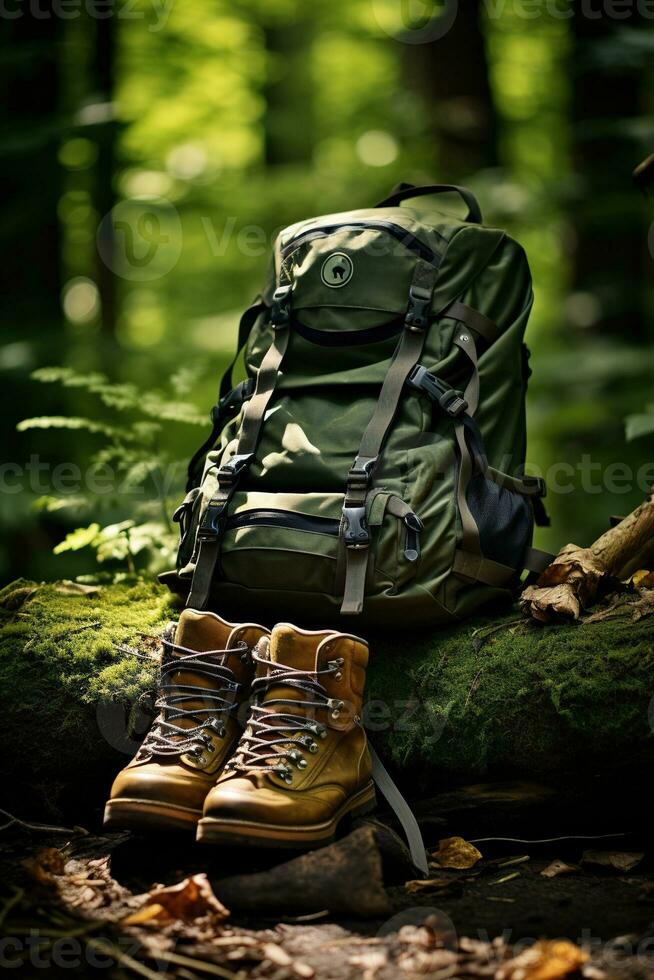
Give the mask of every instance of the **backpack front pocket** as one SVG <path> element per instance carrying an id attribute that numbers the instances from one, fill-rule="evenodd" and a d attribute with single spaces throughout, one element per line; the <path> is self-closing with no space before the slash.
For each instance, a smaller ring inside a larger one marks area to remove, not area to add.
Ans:
<path id="1" fill-rule="evenodd" d="M 254 492 L 237 494 L 223 533 L 221 552 L 221 576 L 225 581 L 255 589 L 276 589 L 332 595 L 336 593 L 337 571 L 339 556 L 339 531 L 343 497 L 339 494 L 299 494 Z"/>
<path id="2" fill-rule="evenodd" d="M 342 494 L 303 494 L 244 492 L 236 495 L 222 538 L 219 576 L 223 581 L 259 590 L 279 590 L 336 596 L 343 595 L 345 571 L 345 549 L 340 532 L 344 498 Z M 400 498 L 384 491 L 371 495 L 367 510 L 372 539 L 367 594 L 375 594 L 391 585 L 395 589 L 413 576 L 420 559 L 420 520 Z"/>

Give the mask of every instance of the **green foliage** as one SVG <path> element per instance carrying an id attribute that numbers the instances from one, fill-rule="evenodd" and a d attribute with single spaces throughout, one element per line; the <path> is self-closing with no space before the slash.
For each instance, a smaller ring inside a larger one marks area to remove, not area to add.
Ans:
<path id="1" fill-rule="evenodd" d="M 159 391 L 140 391 L 136 385 L 110 383 L 102 373 L 80 374 L 69 368 L 40 368 L 31 375 L 35 381 L 84 390 L 125 420 L 116 424 L 78 416 L 44 416 L 22 420 L 17 427 L 22 433 L 32 429 L 81 431 L 104 438 L 103 444 L 89 454 L 88 467 L 93 471 L 106 473 L 114 483 L 108 495 L 88 490 L 84 495 L 43 495 L 35 500 L 36 510 L 53 513 L 67 509 L 88 512 L 97 517 L 110 501 L 123 515 L 123 519 L 100 524 L 96 519 L 87 526 L 74 529 L 53 549 L 56 556 L 89 548 L 93 550 L 98 563 L 126 569 L 132 574 L 140 569 L 158 570 L 173 563 L 176 537 L 167 515 L 179 495 L 181 466 L 168 451 L 161 449 L 165 424 L 171 422 L 188 426 L 207 425 L 191 403 L 174 399 Z M 172 379 L 170 386 L 175 394 L 190 390 L 197 374 L 192 369 L 182 367 Z"/>
<path id="2" fill-rule="evenodd" d="M 648 413 L 632 414 L 625 419 L 626 437 L 628 441 L 640 438 L 644 436 L 650 436 L 654 434 L 654 406 L 648 406 Z"/>

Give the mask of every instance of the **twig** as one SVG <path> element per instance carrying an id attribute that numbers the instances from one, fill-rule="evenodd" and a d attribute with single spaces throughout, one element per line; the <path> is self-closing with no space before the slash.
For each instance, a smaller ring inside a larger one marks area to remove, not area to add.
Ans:
<path id="1" fill-rule="evenodd" d="M 3 924 L 8 914 L 11 910 L 14 907 L 21 901 L 25 893 L 23 888 L 14 888 L 14 895 L 9 898 L 0 912 L 0 926 Z"/>
<path id="2" fill-rule="evenodd" d="M 472 696 L 476 691 L 478 687 L 478 682 L 484 668 L 482 666 L 477 673 L 468 692 L 463 708 L 464 712 L 467 707 L 470 701 Z"/>
<path id="3" fill-rule="evenodd" d="M 230 980 L 239 980 L 244 975 L 239 971 L 238 975 L 231 971 L 212 963 L 172 952 L 163 951 L 153 954 L 152 958 L 165 960 L 173 964 L 181 966 L 186 966 L 192 969 Z"/>
<path id="4" fill-rule="evenodd" d="M 69 834 L 74 834 L 78 832 L 74 829 L 60 827 L 37 823 L 32 824 L 28 823 L 4 810 L 0 808 L 0 814 L 8 819 L 7 823 L 0 825 L 0 831 L 7 829 L 15 824 L 31 831 L 40 832 L 45 832 Z"/>
<path id="5" fill-rule="evenodd" d="M 100 952 L 112 958 L 119 964 L 146 978 L 146 980 L 161 980 L 161 973 L 152 970 L 144 964 L 134 959 L 127 954 L 120 950 L 118 946 L 103 939 L 89 939 L 87 942 L 87 947 L 94 948 Z"/>

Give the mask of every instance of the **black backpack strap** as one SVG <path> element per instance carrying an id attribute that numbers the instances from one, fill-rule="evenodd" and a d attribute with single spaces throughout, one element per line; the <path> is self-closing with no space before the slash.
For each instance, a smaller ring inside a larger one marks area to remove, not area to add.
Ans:
<path id="1" fill-rule="evenodd" d="M 254 379 L 249 379 L 234 387 L 232 379 L 233 371 L 239 356 L 246 344 L 252 329 L 259 315 L 268 308 L 259 295 L 251 306 L 243 313 L 239 325 L 237 345 L 234 357 L 223 374 L 220 382 L 218 400 L 209 413 L 212 426 L 210 434 L 192 456 L 187 467 L 186 492 L 199 484 L 199 468 L 207 454 L 214 446 L 224 426 L 237 415 L 246 399 L 251 396 L 254 389 Z"/>
<path id="2" fill-rule="evenodd" d="M 482 214 L 478 201 L 469 189 L 457 185 L 437 184 L 417 186 L 409 184 L 402 184 L 399 188 L 394 190 L 387 198 L 378 203 L 375 207 L 396 207 L 404 200 L 445 193 L 458 193 L 469 209 L 465 221 L 473 223 L 482 223 Z"/>
<path id="3" fill-rule="evenodd" d="M 430 318 L 431 306 L 438 270 L 429 263 L 421 260 L 417 263 L 410 291 L 404 329 L 387 373 L 372 417 L 364 433 L 357 456 L 348 474 L 341 524 L 341 537 L 345 546 L 346 566 L 344 595 L 341 614 L 357 614 L 362 612 L 371 539 L 366 514 L 366 504 L 374 469 L 377 464 L 386 436 L 395 416 L 405 384 L 421 355 Z"/>

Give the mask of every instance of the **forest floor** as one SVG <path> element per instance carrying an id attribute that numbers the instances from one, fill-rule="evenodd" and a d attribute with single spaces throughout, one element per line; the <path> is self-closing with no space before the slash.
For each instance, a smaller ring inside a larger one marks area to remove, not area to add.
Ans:
<path id="1" fill-rule="evenodd" d="M 439 825 L 479 826 L 490 839 L 475 839 L 483 856 L 467 869 L 432 866 L 428 885 L 420 881 L 399 838 L 374 820 L 363 820 L 328 849 L 303 858 L 281 851 L 214 851 L 185 840 L 138 838 L 126 833 L 94 834 L 82 829 L 32 825 L 5 816 L 0 838 L 0 963 L 25 977 L 39 977 L 46 965 L 55 976 L 97 974 L 107 977 L 194 980 L 209 977 L 323 978 L 377 980 L 490 976 L 494 980 L 556 980 L 560 977 L 585 976 L 592 980 L 645 980 L 654 976 L 654 868 L 644 830 L 593 835 L 540 837 L 543 822 L 534 818 L 542 788 L 513 784 L 489 794 L 484 787 L 467 787 L 422 804 L 419 815 L 432 836 Z M 324 895 L 332 911 L 303 900 L 307 886 Z M 501 839 L 507 802 L 523 815 L 509 824 L 507 839 Z M 346 850 L 351 841 L 356 862 Z M 229 915 L 223 904 L 237 905 Z"/>

